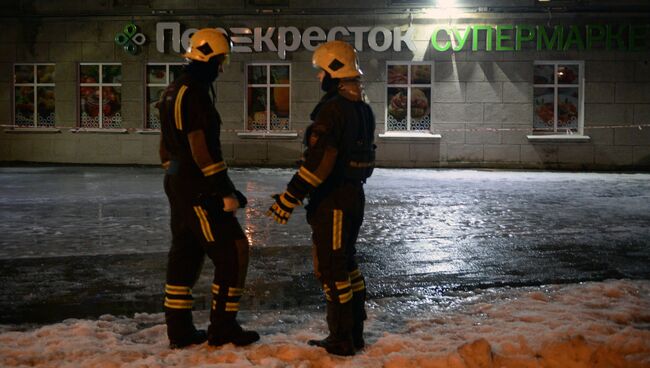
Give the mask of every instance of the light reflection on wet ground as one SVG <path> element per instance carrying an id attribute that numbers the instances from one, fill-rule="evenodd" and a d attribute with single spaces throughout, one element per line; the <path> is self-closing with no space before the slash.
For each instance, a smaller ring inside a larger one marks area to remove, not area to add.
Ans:
<path id="1" fill-rule="evenodd" d="M 615 278 L 650 278 L 650 174 L 622 174 L 379 169 L 366 186 L 367 199 L 366 218 L 359 240 L 359 256 L 374 307 L 397 311 L 421 308 L 445 308 L 471 300 L 472 290 L 493 287 L 511 287 Z M 0 298 L 0 323 L 59 320 L 63 318 L 160 311 L 166 254 L 169 242 L 167 201 L 162 190 L 162 173 L 156 168 L 109 167 L 0 167 L 0 284 L 4 288 Z M 247 296 L 242 301 L 243 309 L 280 309 L 304 306 L 311 308 L 321 304 L 322 294 L 311 272 L 310 234 L 301 208 L 295 212 L 288 226 L 277 225 L 262 215 L 271 203 L 270 195 L 282 189 L 294 171 L 283 169 L 235 169 L 230 171 L 234 182 L 249 197 L 249 207 L 238 215 L 253 246 Z M 207 308 L 211 267 L 207 265 L 194 291 L 198 308 Z"/>

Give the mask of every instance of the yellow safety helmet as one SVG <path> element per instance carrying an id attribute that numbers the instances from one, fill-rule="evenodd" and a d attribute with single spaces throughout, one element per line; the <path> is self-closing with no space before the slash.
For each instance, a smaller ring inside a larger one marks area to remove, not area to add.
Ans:
<path id="1" fill-rule="evenodd" d="M 345 78 L 355 78 L 361 76 L 363 73 L 359 67 L 355 49 L 349 44 L 343 41 L 333 40 L 318 46 L 314 52 L 312 59 L 312 64 L 317 67 L 329 73 L 332 78 L 344 79 Z"/>
<path id="2" fill-rule="evenodd" d="M 183 56 L 189 59 L 203 62 L 207 62 L 212 57 L 223 54 L 227 56 L 231 50 L 231 41 L 226 35 L 214 28 L 205 28 L 199 30 L 192 35 L 190 39 L 190 45 L 187 51 Z"/>

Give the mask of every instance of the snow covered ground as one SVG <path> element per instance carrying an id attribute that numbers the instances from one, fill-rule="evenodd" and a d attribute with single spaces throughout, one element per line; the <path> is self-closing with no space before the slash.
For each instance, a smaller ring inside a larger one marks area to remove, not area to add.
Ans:
<path id="1" fill-rule="evenodd" d="M 650 367 L 650 174 L 626 174 L 467 170 L 378 169 L 366 187 L 366 218 L 358 243 L 360 266 L 368 282 L 369 306 L 366 349 L 352 358 L 333 357 L 305 342 L 326 333 L 321 291 L 312 274 L 309 232 L 302 209 L 298 209 L 287 226 L 276 225 L 263 215 L 270 204 L 269 195 L 282 189 L 295 170 L 279 169 L 234 169 L 231 174 L 235 183 L 249 198 L 249 207 L 238 216 L 252 244 L 252 255 L 240 321 L 263 334 L 261 341 L 247 348 L 199 346 L 179 351 L 168 350 L 161 305 L 166 251 L 169 245 L 168 206 L 161 187 L 161 171 L 153 167 L 0 167 L 0 367 L 35 366 L 60 367 L 238 367 L 242 366 L 295 367 Z M 206 328 L 211 266 L 206 266 L 194 290 L 197 325 Z"/>
<path id="2" fill-rule="evenodd" d="M 372 302 L 367 325 L 367 348 L 353 357 L 336 357 L 305 343 L 308 339 L 322 336 L 325 330 L 321 311 L 281 310 L 254 311 L 240 314 L 247 327 L 258 329 L 262 334 L 261 341 L 248 347 L 239 348 L 232 345 L 214 348 L 205 344 L 182 350 L 168 350 L 162 314 L 136 314 L 132 317 L 103 316 L 95 320 L 66 320 L 60 323 L 19 331 L 10 331 L 6 325 L 0 335 L 0 367 L 34 366 L 43 367 L 239 367 L 252 366 L 275 367 L 508 367 L 650 367 L 650 281 L 613 280 L 559 286 L 551 285 L 538 287 L 489 289 L 478 292 L 469 292 L 464 303 L 444 310 L 427 311 L 425 307 L 400 319 L 378 304 Z M 203 326 L 207 318 L 205 312 L 197 312 L 195 318 Z M 389 301 L 394 307 L 400 304 L 396 301 Z"/>

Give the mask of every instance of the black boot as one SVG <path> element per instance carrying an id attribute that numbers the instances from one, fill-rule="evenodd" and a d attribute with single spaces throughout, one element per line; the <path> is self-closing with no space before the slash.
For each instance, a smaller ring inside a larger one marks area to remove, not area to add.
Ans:
<path id="1" fill-rule="evenodd" d="M 191 310 L 179 310 L 167 309 L 165 312 L 165 316 L 167 328 L 167 332 L 170 343 L 170 348 L 175 349 L 197 344 L 201 344 L 207 340 L 207 335 L 205 330 L 197 330 L 193 324 Z"/>
<path id="2" fill-rule="evenodd" d="M 260 335 L 255 331 L 242 329 L 236 321 L 235 324 L 228 328 L 221 327 L 215 332 L 210 334 L 208 344 L 212 346 L 219 346 L 231 343 L 237 346 L 245 346 L 257 341 L 260 339 Z"/>
<path id="3" fill-rule="evenodd" d="M 334 338 L 330 335 L 324 339 L 320 340 L 309 340 L 308 344 L 312 346 L 317 346 L 326 349 L 327 352 L 331 354 L 343 356 L 351 356 L 355 354 L 354 346 L 351 340 L 338 340 Z"/>
<path id="4" fill-rule="evenodd" d="M 362 350 L 365 346 L 365 342 L 363 337 L 364 325 L 364 321 L 368 318 L 365 309 L 365 289 L 354 293 L 352 301 L 353 307 L 353 320 L 352 333 L 353 343 L 356 350 Z"/>
<path id="5" fill-rule="evenodd" d="M 236 312 L 224 312 L 220 313 L 214 313 L 211 316 L 211 324 L 208 331 L 208 344 L 212 346 L 220 346 L 225 344 L 232 343 L 237 346 L 245 346 L 257 341 L 260 339 L 260 335 L 255 331 L 242 329 L 242 328 L 236 320 Z"/>
<path id="6" fill-rule="evenodd" d="M 330 333 L 325 339 L 319 340 L 309 340 L 308 344 L 314 346 L 325 348 L 328 353 L 336 355 L 347 356 L 351 356 L 355 354 L 355 350 L 352 338 L 351 330 L 352 326 L 352 305 L 350 302 L 342 304 L 327 302 L 327 322 Z"/>
<path id="7" fill-rule="evenodd" d="M 175 340 L 170 339 L 169 347 L 172 349 L 178 349 L 186 347 L 192 345 L 201 344 L 207 340 L 207 334 L 205 330 L 195 330 L 193 334 L 182 339 L 173 339 Z"/>

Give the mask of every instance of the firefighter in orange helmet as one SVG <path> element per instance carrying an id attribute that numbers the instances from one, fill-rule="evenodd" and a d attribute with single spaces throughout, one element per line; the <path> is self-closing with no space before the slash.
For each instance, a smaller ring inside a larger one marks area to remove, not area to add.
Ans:
<path id="1" fill-rule="evenodd" d="M 365 281 L 354 258 L 356 251 L 355 244 L 363 219 L 365 200 L 363 185 L 373 172 L 375 155 L 374 135 L 375 123 L 373 112 L 368 104 L 363 101 L 363 92 L 360 81 L 362 73 L 358 65 L 356 52 L 352 46 L 342 41 L 330 41 L 318 47 L 313 54 L 313 65 L 318 68 L 321 87 L 326 93 L 311 114 L 312 123 L 306 131 L 304 143 L 306 147 L 304 162 L 288 184 L 285 192 L 275 196 L 276 201 L 268 211 L 268 215 L 283 225 L 287 222 L 294 208 L 308 198 L 307 221 L 311 225 L 314 250 L 314 266 L 316 275 L 323 287 L 327 305 L 327 320 L 329 334 L 324 340 L 310 340 L 309 344 L 325 348 L 330 353 L 340 355 L 352 355 L 364 347 L 363 328 L 365 317 Z"/>
<path id="2" fill-rule="evenodd" d="M 227 36 L 215 29 L 201 29 L 191 37 L 189 50 L 184 55 L 189 61 L 181 76 L 172 82 L 165 91 L 159 103 L 161 126 L 160 158 L 165 169 L 164 188 L 170 204 L 172 243 L 168 256 L 164 305 L 168 336 L 172 349 L 205 342 L 217 346 L 229 343 L 247 345 L 260 339 L 257 332 L 243 330 L 236 320 L 240 299 L 243 292 L 249 257 L 249 243 L 235 215 L 236 210 L 246 205 L 246 199 L 235 187 L 228 175 L 220 144 L 221 119 L 214 105 L 214 93 L 212 86 L 227 60 L 231 49 L 231 43 Z M 193 299 L 191 290 L 199 276 L 206 254 L 215 266 L 212 288 L 212 300 L 208 332 L 195 329 L 192 318 Z"/>

